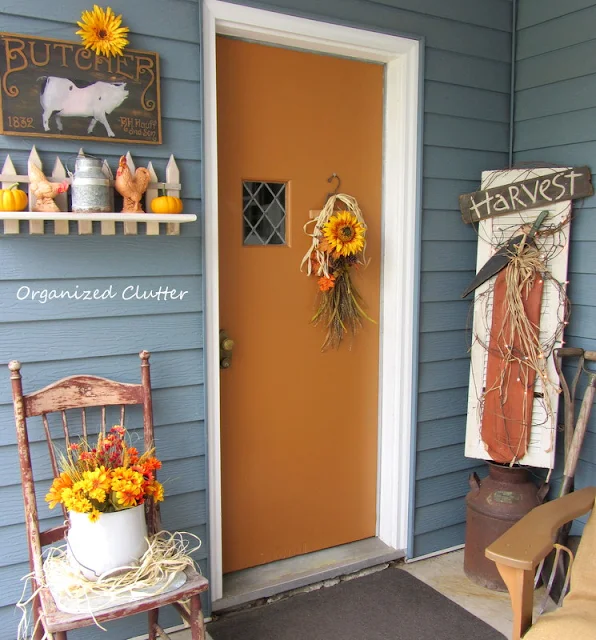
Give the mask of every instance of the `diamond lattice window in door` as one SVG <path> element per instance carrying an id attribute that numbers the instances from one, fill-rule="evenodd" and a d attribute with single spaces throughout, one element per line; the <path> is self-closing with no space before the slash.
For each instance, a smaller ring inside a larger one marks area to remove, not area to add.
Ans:
<path id="1" fill-rule="evenodd" d="M 286 245 L 286 183 L 273 182 L 243 181 L 243 245 Z"/>

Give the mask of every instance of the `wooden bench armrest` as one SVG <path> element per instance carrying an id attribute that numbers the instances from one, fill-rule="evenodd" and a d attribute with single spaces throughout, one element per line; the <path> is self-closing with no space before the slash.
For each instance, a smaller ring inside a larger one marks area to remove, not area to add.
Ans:
<path id="1" fill-rule="evenodd" d="M 568 522 L 588 512 L 593 508 L 596 495 L 596 487 L 588 487 L 539 506 L 535 508 L 509 529 L 485 550 L 485 556 L 495 562 L 498 570 L 506 585 L 510 595 L 513 615 L 513 623 L 511 640 L 520 640 L 532 624 L 534 579 L 535 568 L 551 551 L 559 528 Z"/>
<path id="2" fill-rule="evenodd" d="M 588 487 L 541 505 L 535 508 L 509 529 L 486 549 L 485 556 L 499 564 L 526 571 L 533 570 L 539 563 L 551 550 L 558 530 L 566 523 L 590 511 L 594 505 L 596 497 L 596 487 Z"/>

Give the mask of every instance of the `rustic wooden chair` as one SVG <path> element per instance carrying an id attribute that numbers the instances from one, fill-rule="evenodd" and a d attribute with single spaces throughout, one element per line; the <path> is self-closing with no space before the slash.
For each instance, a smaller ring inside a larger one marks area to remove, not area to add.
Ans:
<path id="1" fill-rule="evenodd" d="M 154 439 L 149 359 L 150 353 L 142 350 L 141 355 L 141 384 L 130 384 L 88 375 L 70 376 L 24 396 L 20 371 L 22 365 L 17 361 L 9 362 L 22 482 L 30 566 L 34 576 L 34 589 L 41 587 L 33 602 L 33 619 L 36 624 L 35 640 L 41 640 L 45 633 L 52 634 L 55 640 L 66 640 L 68 631 L 144 612 L 149 614 L 149 640 L 156 640 L 157 636 L 168 638 L 158 621 L 159 608 L 172 604 L 190 626 L 192 640 L 205 640 L 205 631 L 200 596 L 208 587 L 208 580 L 194 570 L 187 570 L 187 580 L 182 587 L 169 592 L 147 597 L 121 606 L 101 610 L 94 614 L 71 614 L 60 611 L 44 581 L 42 561 L 42 547 L 56 543 L 65 537 L 67 524 L 40 532 L 27 421 L 29 417 L 40 416 L 49 450 L 49 456 L 54 477 L 59 473 L 48 414 L 58 412 L 59 433 L 53 439 L 64 439 L 66 446 L 75 435 L 68 423 L 67 410 L 81 409 L 81 436 L 87 437 L 88 408 L 101 407 L 101 429 L 106 430 L 106 410 L 120 405 L 120 423 L 124 425 L 126 405 L 142 405 L 144 442 L 146 450 L 154 447 Z M 146 509 L 148 529 L 150 534 L 159 530 L 159 512 L 152 500 L 147 502 Z"/>
<path id="2" fill-rule="evenodd" d="M 581 640 L 596 637 L 596 512 L 595 506 L 596 487 L 587 487 L 535 508 L 509 529 L 486 549 L 485 556 L 494 561 L 509 591 L 513 612 L 513 627 L 511 639 L 518 640 L 522 637 L 533 640 Z M 564 600 L 561 608 L 541 616 L 533 625 L 533 600 L 535 571 L 541 561 L 552 551 L 558 530 L 565 524 L 586 513 L 592 513 L 586 526 L 571 571 L 571 590 Z"/>

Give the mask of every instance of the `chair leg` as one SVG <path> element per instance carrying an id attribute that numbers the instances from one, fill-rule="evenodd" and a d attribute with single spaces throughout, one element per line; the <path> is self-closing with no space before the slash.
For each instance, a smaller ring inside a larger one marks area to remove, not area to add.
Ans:
<path id="1" fill-rule="evenodd" d="M 148 640 L 157 640 L 157 632 L 156 625 L 158 622 L 159 609 L 153 609 L 148 612 L 148 619 L 149 627 L 148 636 Z"/>
<path id="2" fill-rule="evenodd" d="M 39 596 L 37 596 L 33 599 L 32 606 L 32 619 L 34 632 L 33 633 L 32 640 L 43 640 L 45 633 L 42 625 L 40 620 L 39 611 L 41 606 Z"/>
<path id="3" fill-rule="evenodd" d="M 63 631 L 64 632 L 56 632 L 53 636 L 54 640 L 67 640 L 67 632 Z"/>
<path id="4" fill-rule="evenodd" d="M 202 611 L 200 595 L 196 594 L 190 598 L 190 617 L 191 639 L 194 640 L 205 640 L 205 629 L 203 612 Z"/>
<path id="5" fill-rule="evenodd" d="M 512 640 L 520 640 L 532 624 L 533 606 L 533 583 L 534 577 L 533 572 L 514 568 L 496 562 L 497 568 L 507 587 L 510 596 L 513 614 L 513 619 Z"/>

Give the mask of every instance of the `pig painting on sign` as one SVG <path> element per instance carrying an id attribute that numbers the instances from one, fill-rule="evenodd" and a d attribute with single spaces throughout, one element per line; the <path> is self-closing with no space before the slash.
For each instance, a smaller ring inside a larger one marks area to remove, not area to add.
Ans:
<path id="1" fill-rule="evenodd" d="M 77 87 L 74 82 L 68 79 L 54 76 L 45 76 L 39 79 L 43 81 L 40 97 L 40 101 L 43 111 L 42 116 L 44 131 L 50 131 L 50 117 L 54 115 L 58 130 L 61 134 L 63 130 L 62 117 L 84 117 L 91 118 L 87 132 L 90 135 L 98 122 L 104 126 L 109 137 L 115 136 L 106 117 L 122 104 L 129 94 L 125 82 L 111 83 L 98 81 L 82 88 Z"/>

